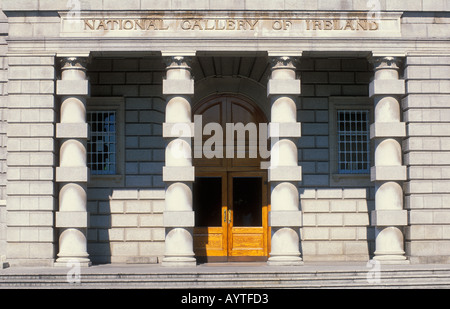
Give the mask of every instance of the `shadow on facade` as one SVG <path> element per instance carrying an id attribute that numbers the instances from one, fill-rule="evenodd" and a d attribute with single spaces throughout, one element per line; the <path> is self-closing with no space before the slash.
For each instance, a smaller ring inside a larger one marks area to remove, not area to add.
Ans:
<path id="1" fill-rule="evenodd" d="M 111 237 L 114 233 L 112 228 L 111 205 L 109 199 L 112 194 L 112 190 L 110 189 L 88 188 L 88 210 L 90 214 L 90 226 L 87 233 L 88 239 L 88 251 L 92 264 L 107 264 L 112 262 L 111 243 Z"/>

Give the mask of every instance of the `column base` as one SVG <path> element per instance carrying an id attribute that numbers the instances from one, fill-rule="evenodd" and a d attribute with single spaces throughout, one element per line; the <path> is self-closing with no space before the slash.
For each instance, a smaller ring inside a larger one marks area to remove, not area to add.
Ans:
<path id="1" fill-rule="evenodd" d="M 267 264 L 269 266 L 300 266 L 304 265 L 304 263 L 301 257 L 297 256 L 273 256 L 268 259 Z"/>
<path id="2" fill-rule="evenodd" d="M 2 256 L 4 255 L 0 256 L 0 269 L 4 269 L 9 267 L 9 263 L 7 262 L 6 261 L 6 256 Z"/>
<path id="3" fill-rule="evenodd" d="M 87 258 L 66 257 L 61 257 L 56 260 L 53 265 L 55 267 L 72 267 L 76 265 L 82 267 L 88 267 L 92 266 L 92 262 Z"/>
<path id="4" fill-rule="evenodd" d="M 373 259 L 381 264 L 391 264 L 406 265 L 410 264 L 410 262 L 405 256 L 401 255 L 376 255 L 378 256 L 374 256 Z"/>
<path id="5" fill-rule="evenodd" d="M 0 264 L 0 269 L 5 269 L 10 267 L 9 263 L 5 261 L 1 261 Z"/>
<path id="6" fill-rule="evenodd" d="M 197 262 L 195 258 L 193 257 L 164 257 L 161 263 L 161 266 L 168 267 L 195 267 L 197 266 Z"/>

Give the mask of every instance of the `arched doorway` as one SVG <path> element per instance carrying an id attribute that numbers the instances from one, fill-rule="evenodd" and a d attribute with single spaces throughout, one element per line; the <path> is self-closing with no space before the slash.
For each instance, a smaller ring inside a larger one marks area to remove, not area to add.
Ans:
<path id="1" fill-rule="evenodd" d="M 194 158 L 193 162 L 196 170 L 196 177 L 193 187 L 194 209 L 196 216 L 196 226 L 194 230 L 194 250 L 199 261 L 261 261 L 267 259 L 270 243 L 268 220 L 269 205 L 268 200 L 267 171 L 261 169 L 261 158 L 258 146 L 263 138 L 267 142 L 267 136 L 259 130 L 259 123 L 267 123 L 267 119 L 264 114 L 255 103 L 242 96 L 234 95 L 214 95 L 196 104 L 193 109 L 194 117 L 201 115 L 203 137 L 201 145 L 194 145 Z M 241 128 L 256 129 L 256 134 L 246 131 L 231 130 L 228 125 L 232 124 Z M 231 139 L 234 147 L 226 149 L 229 144 Z M 213 154 L 206 153 L 207 148 L 212 150 Z M 218 124 L 221 130 L 213 130 Z"/>

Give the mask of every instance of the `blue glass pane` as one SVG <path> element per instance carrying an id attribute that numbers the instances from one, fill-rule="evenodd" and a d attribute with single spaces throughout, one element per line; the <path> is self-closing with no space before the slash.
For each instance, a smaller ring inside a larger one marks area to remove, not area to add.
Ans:
<path id="1" fill-rule="evenodd" d="M 87 144 L 87 149 L 88 165 L 93 175 L 111 175 L 116 174 L 116 111 L 89 111 L 87 115 L 88 124 L 89 124 L 91 137 Z"/>

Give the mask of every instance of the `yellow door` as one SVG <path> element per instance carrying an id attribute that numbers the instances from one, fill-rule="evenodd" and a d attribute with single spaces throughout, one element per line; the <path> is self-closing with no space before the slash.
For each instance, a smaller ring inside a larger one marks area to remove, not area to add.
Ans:
<path id="1" fill-rule="evenodd" d="M 236 172 L 228 174 L 228 196 L 229 194 L 228 203 L 228 260 L 265 260 L 268 255 L 268 215 L 266 175 L 260 172 Z"/>
<path id="2" fill-rule="evenodd" d="M 227 188 L 226 173 L 204 172 L 206 173 L 198 173 L 193 186 L 193 202 L 194 206 L 196 227 L 194 229 L 194 250 L 197 257 L 215 257 L 216 260 L 226 260 L 227 254 L 228 230 L 227 213 L 228 215 L 227 198 Z"/>
<path id="3" fill-rule="evenodd" d="M 269 243 L 267 192 L 266 177 L 264 172 L 225 172 L 219 173 L 199 173 L 194 184 L 194 208 L 196 215 L 196 227 L 194 231 L 194 248 L 196 255 L 200 260 L 205 259 L 209 261 L 254 261 L 267 259 Z"/>

